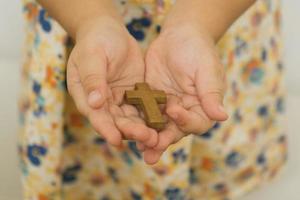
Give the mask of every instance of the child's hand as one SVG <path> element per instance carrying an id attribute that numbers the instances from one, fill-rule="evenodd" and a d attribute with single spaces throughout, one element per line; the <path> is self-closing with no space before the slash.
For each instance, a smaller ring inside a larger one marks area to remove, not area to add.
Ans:
<path id="1" fill-rule="evenodd" d="M 89 118 L 90 122 L 96 131 L 102 135 L 110 144 L 117 146 L 121 144 L 122 138 L 135 140 L 149 147 L 156 145 L 158 137 L 156 131 L 145 126 L 143 120 L 139 118 L 138 112 L 133 106 L 125 105 L 121 105 L 125 90 L 132 89 L 135 83 L 144 81 L 144 63 L 142 53 L 137 43 L 129 34 L 123 25 L 116 20 L 109 18 L 101 18 L 84 24 L 76 35 L 76 44 L 70 55 L 67 68 L 67 79 L 68 89 L 75 102 L 78 109 L 82 114 Z"/>
<path id="2" fill-rule="evenodd" d="M 146 57 L 146 80 L 154 89 L 158 89 L 166 91 L 168 95 L 168 101 L 166 107 L 166 112 L 170 119 L 166 129 L 159 133 L 159 143 L 152 149 L 147 148 L 144 154 L 146 162 L 151 163 L 157 162 L 162 152 L 166 150 L 168 146 L 178 141 L 189 133 L 200 134 L 204 133 L 213 126 L 215 121 L 222 121 L 227 119 L 227 115 L 223 106 L 223 97 L 225 89 L 225 81 L 224 70 L 219 58 L 214 42 L 208 34 L 195 25 L 190 24 L 186 24 L 164 30 L 157 39 L 153 42 L 148 51 Z M 145 150 L 145 146 L 139 143 L 138 147 L 142 150 Z"/>

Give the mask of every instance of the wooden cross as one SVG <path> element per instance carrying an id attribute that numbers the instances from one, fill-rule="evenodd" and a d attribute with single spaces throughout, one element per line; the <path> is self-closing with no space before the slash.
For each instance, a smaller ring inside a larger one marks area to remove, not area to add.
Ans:
<path id="1" fill-rule="evenodd" d="M 151 90 L 148 84 L 146 83 L 136 83 L 135 86 L 135 90 L 131 91 L 126 91 L 125 94 L 125 99 L 128 104 L 132 104 L 138 106 L 143 112 L 145 116 L 145 120 L 148 126 L 157 130 L 159 130 L 163 129 L 166 122 L 163 118 L 158 104 L 165 104 L 167 100 L 167 99 L 166 95 L 164 91 L 156 90 Z"/>

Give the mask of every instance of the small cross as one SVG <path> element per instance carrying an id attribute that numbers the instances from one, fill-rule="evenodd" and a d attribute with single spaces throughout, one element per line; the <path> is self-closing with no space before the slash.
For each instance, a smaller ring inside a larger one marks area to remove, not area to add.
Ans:
<path id="1" fill-rule="evenodd" d="M 164 91 L 156 90 L 151 90 L 148 84 L 146 83 L 136 83 L 135 86 L 135 90 L 131 91 L 126 91 L 125 94 L 125 99 L 128 104 L 132 104 L 138 106 L 143 112 L 145 116 L 145 120 L 148 126 L 155 129 L 159 130 L 163 129 L 166 122 L 165 122 L 162 115 L 158 104 L 165 104 L 167 100 L 167 99 L 166 95 Z"/>

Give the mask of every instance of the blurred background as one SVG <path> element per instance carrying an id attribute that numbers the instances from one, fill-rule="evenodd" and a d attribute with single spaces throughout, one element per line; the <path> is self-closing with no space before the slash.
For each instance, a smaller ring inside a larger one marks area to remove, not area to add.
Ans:
<path id="1" fill-rule="evenodd" d="M 0 0 L 0 96 L 0 181 L 0 200 L 21 200 L 21 191 L 16 150 L 17 114 L 17 107 L 16 103 L 18 90 L 19 67 L 21 62 L 21 53 L 23 38 L 23 28 L 20 1 L 16 0 Z M 300 193 L 298 188 L 300 184 L 300 131 L 298 127 L 300 116 L 300 34 L 300 11 L 299 13 L 300 4 L 300 0 L 283 0 L 283 32 L 285 43 L 285 51 L 284 55 L 286 70 L 286 82 L 289 93 L 287 103 L 287 124 L 289 131 L 290 152 L 288 165 L 283 171 L 282 176 L 269 185 L 261 188 L 241 200 L 280 200 L 284 199 L 295 200 L 300 200 Z"/>

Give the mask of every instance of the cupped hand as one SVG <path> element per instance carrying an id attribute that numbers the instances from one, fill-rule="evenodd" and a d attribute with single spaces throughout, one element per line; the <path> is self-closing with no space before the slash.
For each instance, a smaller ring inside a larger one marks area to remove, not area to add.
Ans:
<path id="1" fill-rule="evenodd" d="M 67 71 L 67 83 L 69 92 L 74 100 L 79 112 L 87 117 L 94 129 L 104 137 L 112 145 L 118 146 L 122 144 L 122 139 L 128 139 L 137 141 L 148 147 L 152 147 L 156 145 L 158 138 L 156 131 L 147 127 L 139 116 L 138 112 L 133 106 L 122 104 L 125 90 L 133 89 L 135 83 L 144 81 L 144 73 L 145 67 L 142 53 L 136 41 L 130 35 L 122 23 L 114 19 L 104 18 L 91 20 L 83 25 L 76 35 L 76 42 L 68 60 Z"/>
<path id="2" fill-rule="evenodd" d="M 169 118 L 166 128 L 159 133 L 158 144 L 153 148 L 149 148 L 142 144 L 138 144 L 138 148 L 144 152 L 144 159 L 149 163 L 156 163 L 163 152 L 170 146 L 189 134 L 200 134 L 204 133 L 213 126 L 216 121 L 223 121 L 228 118 L 223 105 L 223 98 L 225 90 L 225 80 L 224 69 L 217 52 L 214 42 L 210 36 L 198 26 L 191 24 L 182 25 L 182 24 L 163 30 L 159 37 L 152 43 L 147 52 L 146 57 L 146 80 L 153 89 L 157 89 L 164 90 L 167 94 L 168 98 L 165 112 Z"/>

